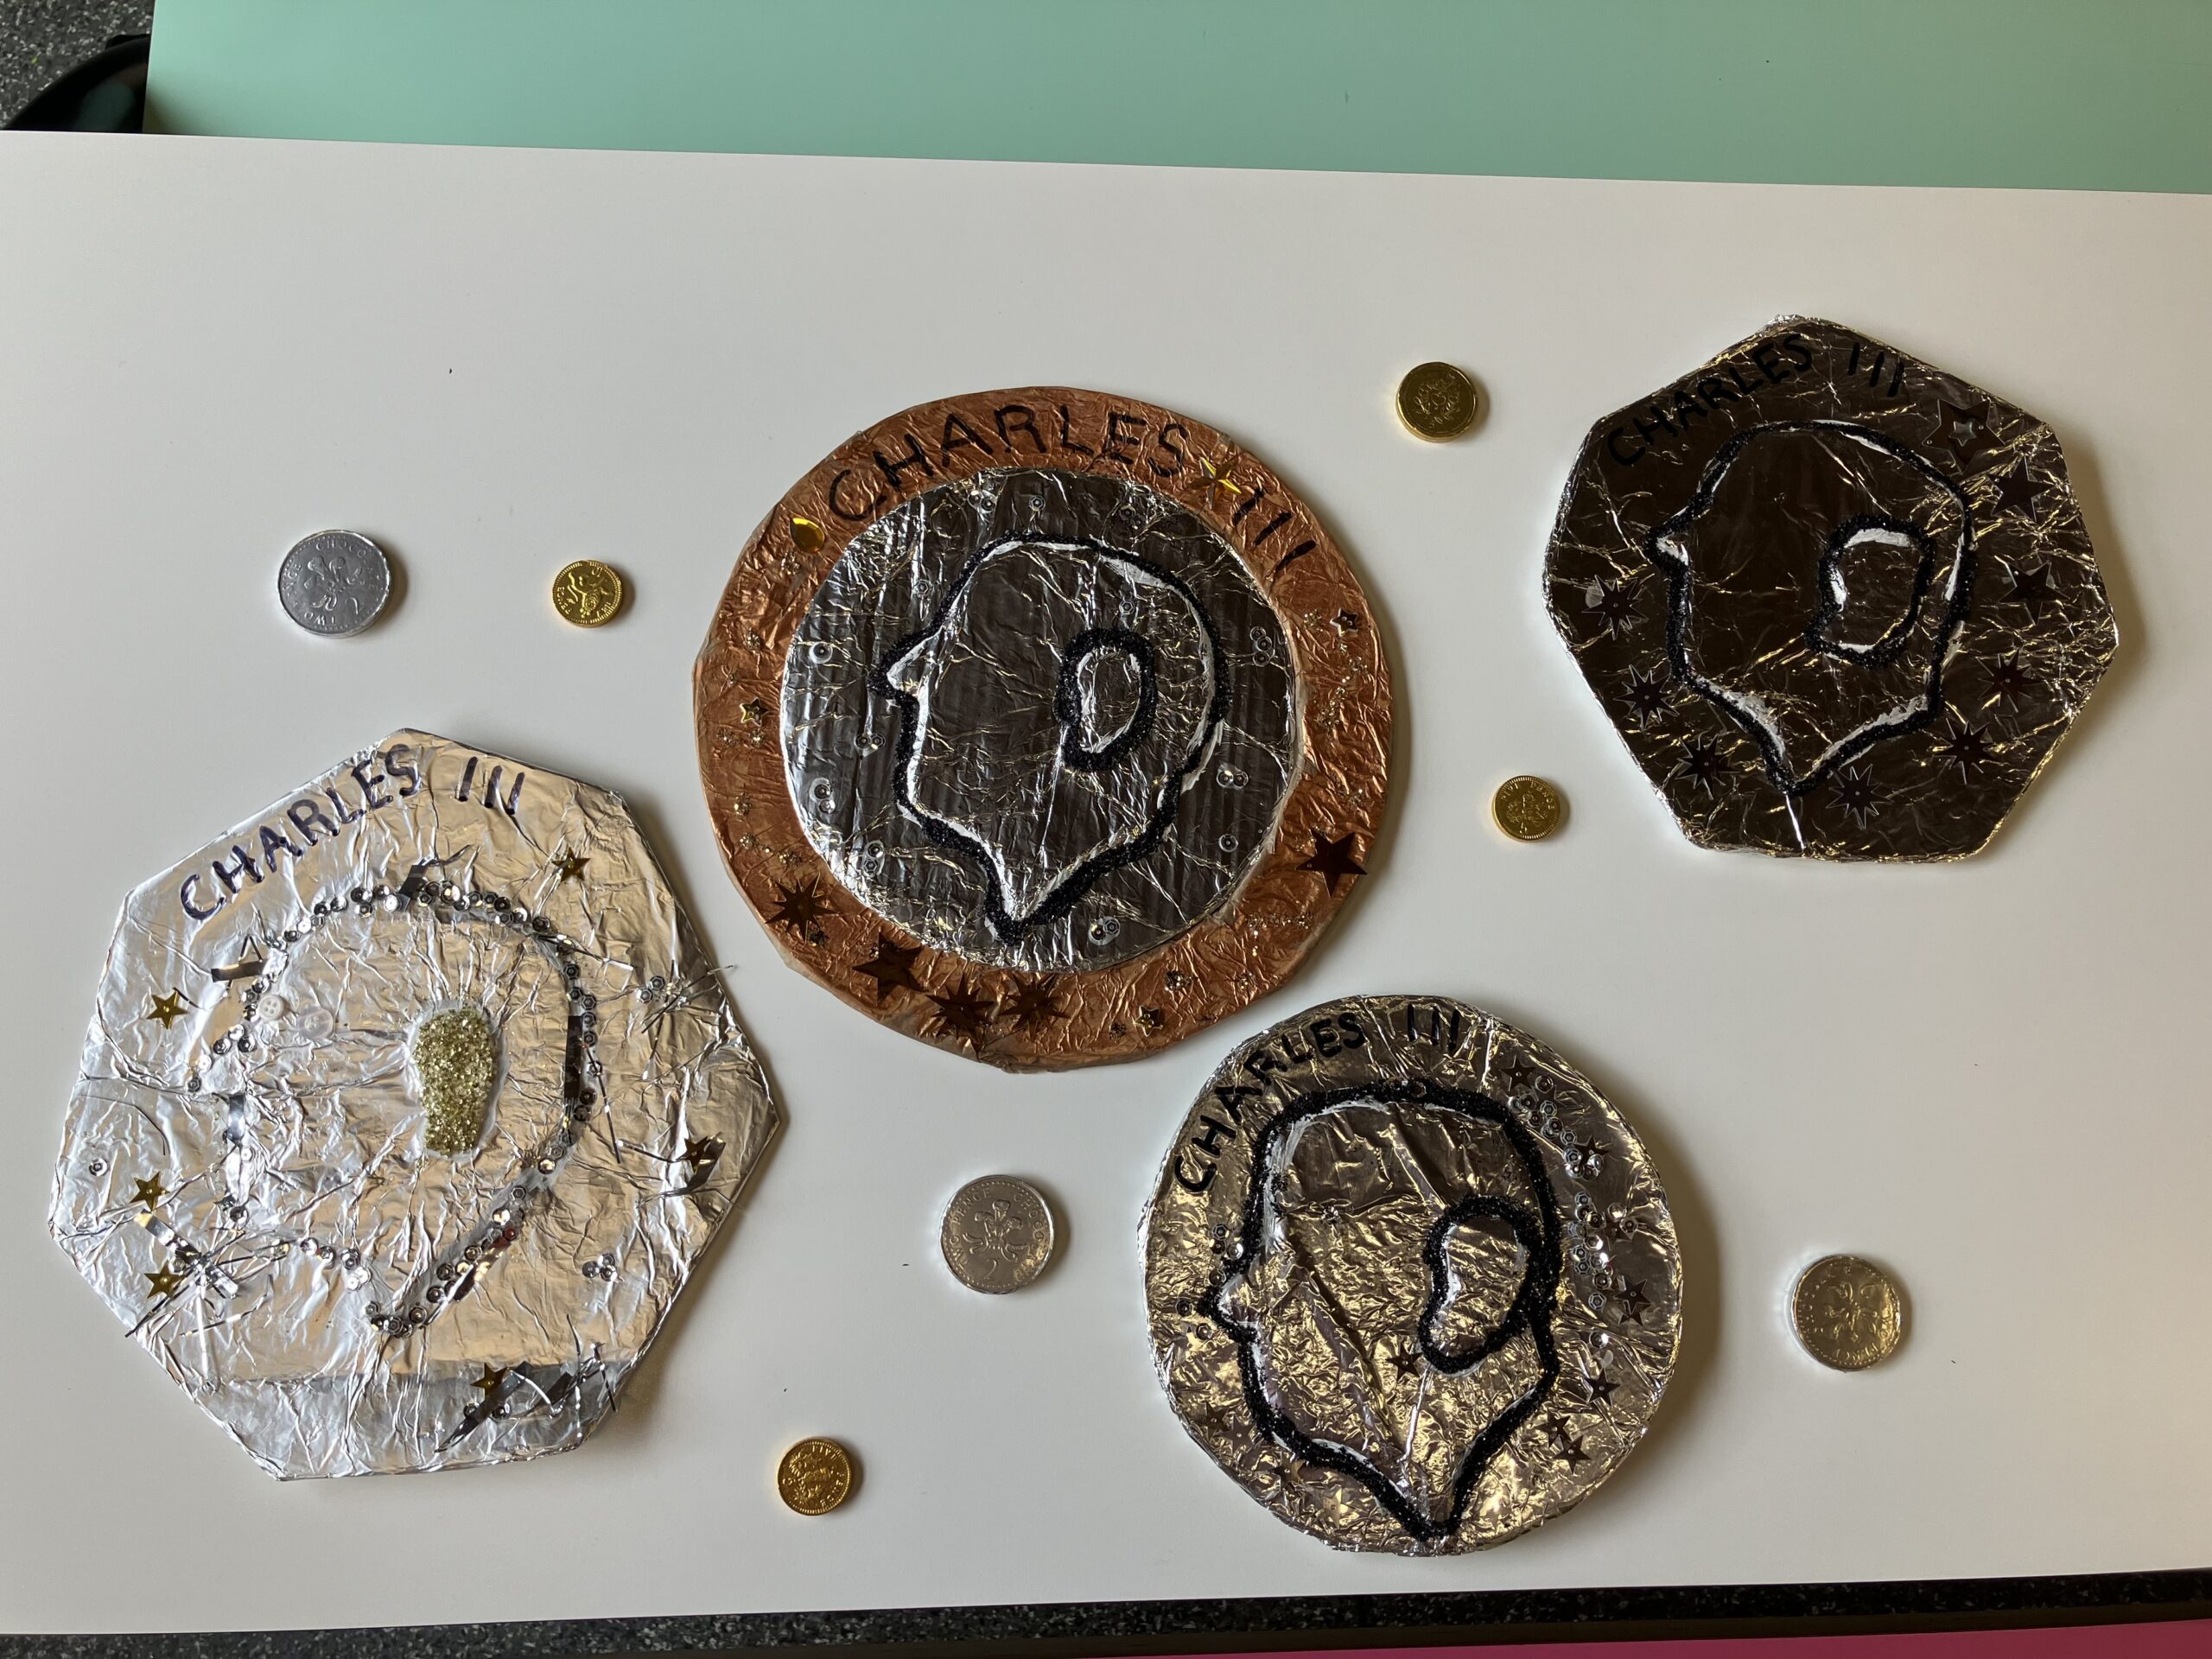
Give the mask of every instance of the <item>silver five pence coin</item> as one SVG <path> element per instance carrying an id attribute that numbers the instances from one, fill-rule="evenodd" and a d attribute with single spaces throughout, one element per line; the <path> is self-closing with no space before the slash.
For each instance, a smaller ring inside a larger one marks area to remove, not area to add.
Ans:
<path id="1" fill-rule="evenodd" d="M 381 616 L 391 595 L 391 573 L 389 559 L 375 542 L 355 531 L 326 531 L 306 537 L 289 549 L 279 569 L 277 584 L 280 601 L 290 619 L 308 632 L 327 637 L 346 637 L 362 632 Z"/>
<path id="2" fill-rule="evenodd" d="M 980 1293 L 1003 1294 L 1027 1286 L 1041 1274 L 1052 1255 L 1056 1235 L 1050 1209 L 1039 1190 L 1025 1182 L 1005 1177 L 986 1177 L 968 1183 L 953 1197 L 941 1226 L 941 1247 L 949 1268 L 962 1283 Z"/>

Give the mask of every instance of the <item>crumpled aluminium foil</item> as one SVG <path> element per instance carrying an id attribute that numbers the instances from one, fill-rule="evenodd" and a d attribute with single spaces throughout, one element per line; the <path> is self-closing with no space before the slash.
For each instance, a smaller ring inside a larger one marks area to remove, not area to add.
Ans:
<path id="1" fill-rule="evenodd" d="M 428 1470 L 518 1459 L 575 1446 L 607 1413 L 778 1127 L 780 1116 L 728 1000 L 620 798 L 421 732 L 402 730 L 313 780 L 132 893 L 111 945 L 65 1129 L 50 1224 L 56 1239 L 141 1344 L 270 1473 L 286 1478 Z"/>
<path id="2" fill-rule="evenodd" d="M 781 728 L 790 791 L 808 837 L 843 887 L 918 938 L 974 961 L 1036 972 L 1087 971 L 1128 961 L 1179 935 L 1233 892 L 1272 842 L 1300 759 L 1295 682 L 1282 625 L 1229 545 L 1175 500 L 1136 481 L 1018 467 L 944 484 L 897 508 L 859 535 L 817 590 L 787 652 Z"/>
<path id="3" fill-rule="evenodd" d="M 2043 767 L 2114 655 L 2115 623 L 2057 438 L 2046 423 L 1965 381 L 1833 322 L 1785 318 L 1592 428 L 1566 489 L 1545 567 L 1551 617 L 1630 751 L 1695 843 L 1832 859 L 1950 860 L 1978 851 Z"/>
<path id="4" fill-rule="evenodd" d="M 1146 1290 L 1155 1365 L 1184 1427 L 1226 1472 L 1281 1520 L 1340 1548 L 1429 1555 L 1492 1547 L 1562 1513 L 1594 1491 L 1641 1442 L 1673 1370 L 1681 1336 L 1683 1268 L 1666 1192 L 1640 1139 L 1591 1081 L 1548 1046 L 1484 1012 L 1441 997 L 1361 995 L 1313 1007 L 1247 1040 L 1217 1068 L 1169 1148 L 1143 1224 Z"/>

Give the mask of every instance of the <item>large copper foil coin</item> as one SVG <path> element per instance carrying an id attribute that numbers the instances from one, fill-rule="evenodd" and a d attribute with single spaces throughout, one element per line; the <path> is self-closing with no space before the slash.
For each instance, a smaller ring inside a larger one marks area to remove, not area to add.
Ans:
<path id="1" fill-rule="evenodd" d="M 696 669 L 697 725 L 704 786 L 729 871 L 788 958 L 848 1001 L 906 1033 L 1011 1069 L 1055 1067 L 1124 1057 L 1171 1044 L 1281 984 L 1363 870 L 1382 809 L 1390 709 L 1388 671 L 1367 603 L 1325 528 L 1280 479 L 1211 428 L 1164 409 L 1096 392 L 1035 387 L 956 397 L 906 410 L 853 438 L 803 479 L 757 530 L 734 572 Z"/>
<path id="2" fill-rule="evenodd" d="M 1948 859 L 1980 849 L 2039 771 L 2108 664 L 2117 644 L 2113 619 L 2056 436 L 2038 419 L 1953 376 L 1832 323 L 1793 318 L 1754 334 L 1673 385 L 1599 421 L 1581 449 L 1561 505 L 1546 568 L 1553 619 L 1637 761 L 1699 845 L 1839 859 Z"/>
<path id="3" fill-rule="evenodd" d="M 291 791 L 130 893 L 105 966 L 64 1133 L 50 1222 L 55 1238 L 139 1343 L 269 1472 L 284 1478 L 430 1470 L 523 1459 L 571 1447 L 605 1417 L 775 1131 L 779 1116 L 734 1011 L 623 801 L 606 791 L 418 731 L 400 731 Z"/>
<path id="4" fill-rule="evenodd" d="M 1239 1047 L 1215 1072 L 1169 1150 L 1144 1223 L 1147 1294 L 1155 1361 L 1174 1408 L 1194 1440 L 1281 1519 L 1341 1548 L 1428 1554 L 1498 1544 L 1573 1507 L 1605 1480 L 1643 1438 L 1677 1355 L 1683 1281 L 1665 1193 L 1640 1141 L 1588 1080 L 1542 1043 L 1477 1009 L 1446 999 L 1380 995 L 1332 1001 L 1287 1020 Z"/>

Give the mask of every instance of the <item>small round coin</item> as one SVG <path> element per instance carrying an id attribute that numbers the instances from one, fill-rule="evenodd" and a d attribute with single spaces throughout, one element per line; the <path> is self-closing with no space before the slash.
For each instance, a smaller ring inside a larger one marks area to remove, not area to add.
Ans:
<path id="1" fill-rule="evenodd" d="M 1557 830 L 1564 816 L 1564 799 L 1556 787 L 1546 780 L 1529 774 L 1506 779 L 1494 793 L 1491 806 L 1493 820 L 1503 832 L 1517 841 L 1532 842 L 1546 838 Z"/>
<path id="2" fill-rule="evenodd" d="M 626 594 L 624 580 L 613 568 L 599 560 L 585 559 L 569 563 L 555 576 L 551 591 L 556 609 L 565 620 L 579 627 L 599 627 L 612 620 L 620 608 Z"/>
<path id="3" fill-rule="evenodd" d="M 347 531 L 327 531 L 310 535 L 292 546 L 281 563 L 277 578 L 278 598 L 287 614 L 303 630 L 325 637 L 346 637 L 365 630 L 383 613 L 391 593 L 391 566 L 384 551 L 368 537 Z"/>
<path id="4" fill-rule="evenodd" d="M 1007 1177 L 987 1177 L 970 1181 L 956 1194 L 944 1216 L 940 1248 L 954 1276 L 971 1289 L 989 1294 L 1007 1294 L 1032 1283 L 1048 1263 L 1056 1241 L 1051 1210 L 1040 1192 L 1029 1184 Z"/>
<path id="5" fill-rule="evenodd" d="M 1878 1268 L 1859 1257 L 1839 1255 L 1821 1258 L 1805 1269 L 1797 1281 L 1792 1294 L 1792 1319 L 1797 1338 L 1808 1352 L 1822 1363 L 1839 1370 L 1857 1370 L 1878 1363 L 1893 1354 L 1902 1339 L 1904 1321 L 1903 1299 L 1893 1282 Z"/>
<path id="6" fill-rule="evenodd" d="M 1395 404 L 1402 422 L 1417 436 L 1433 442 L 1449 441 L 1467 432 L 1474 423 L 1478 408 L 1478 393 L 1473 379 L 1463 371 L 1450 363 L 1433 361 L 1422 364 L 1409 371 L 1399 384 Z"/>
<path id="7" fill-rule="evenodd" d="M 777 1483 L 779 1497 L 790 1509 L 802 1515 L 819 1516 L 836 1509 L 849 1497 L 854 1484 L 854 1465 L 849 1452 L 840 1442 L 826 1438 L 809 1438 L 797 1442 L 785 1452 L 778 1466 Z"/>

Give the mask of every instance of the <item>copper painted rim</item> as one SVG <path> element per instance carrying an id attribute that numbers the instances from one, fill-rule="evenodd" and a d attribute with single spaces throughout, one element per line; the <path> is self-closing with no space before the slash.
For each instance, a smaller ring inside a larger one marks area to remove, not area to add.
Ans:
<path id="1" fill-rule="evenodd" d="M 917 405 L 858 433 L 808 473 L 753 531 L 730 577 L 694 672 L 701 778 L 728 873 L 785 957 L 807 975 L 881 1022 L 934 1045 L 1014 1070 L 1060 1068 L 1151 1053 L 1237 1011 L 1283 983 L 1355 883 L 1380 826 L 1385 799 L 1391 710 L 1389 671 L 1373 618 L 1356 577 L 1319 518 L 1269 469 L 1205 423 L 1141 401 L 1072 389 L 1037 387 L 964 395 Z M 1279 814 L 1274 840 L 1242 883 L 1184 931 L 1140 957 L 1102 969 L 1043 975 L 996 968 L 926 945 L 845 889 L 807 839 L 788 791 L 779 732 L 786 652 L 817 589 L 856 535 L 927 489 L 1007 467 L 1038 467 L 1137 481 L 1188 510 L 1235 551 L 1279 618 L 1294 655 L 1301 738 L 1300 765 Z"/>

